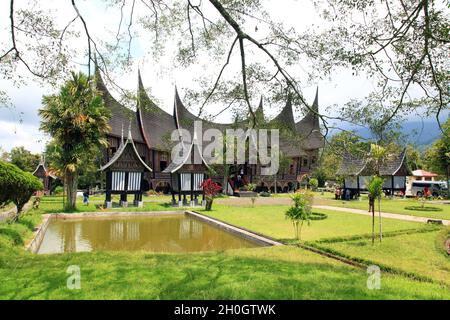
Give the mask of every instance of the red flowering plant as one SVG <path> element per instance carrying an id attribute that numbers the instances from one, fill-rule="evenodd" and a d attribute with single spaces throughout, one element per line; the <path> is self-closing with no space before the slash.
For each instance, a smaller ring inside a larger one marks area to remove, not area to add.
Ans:
<path id="1" fill-rule="evenodd" d="M 218 194 L 221 189 L 221 187 L 210 179 L 206 179 L 208 180 L 204 180 L 201 184 L 201 187 L 203 190 L 206 200 L 206 208 L 205 206 L 206 211 L 210 211 L 211 210 L 214 197 Z"/>

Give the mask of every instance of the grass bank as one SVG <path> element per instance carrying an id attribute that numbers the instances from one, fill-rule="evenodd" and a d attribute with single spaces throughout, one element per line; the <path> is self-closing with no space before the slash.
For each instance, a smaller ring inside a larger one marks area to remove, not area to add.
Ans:
<path id="1" fill-rule="evenodd" d="M 434 212 L 418 210 L 408 210 L 404 207 L 417 206 L 421 207 L 421 203 L 414 199 L 410 198 L 403 199 L 399 198 L 390 199 L 388 198 L 383 198 L 381 202 L 381 211 L 391 213 L 427 217 L 437 219 L 441 219 L 450 220 L 450 204 L 442 204 L 426 203 L 425 206 L 438 208 L 443 210 Z M 316 193 L 316 204 L 326 205 L 356 209 L 368 210 L 368 200 L 366 195 L 362 195 L 361 201 L 357 200 L 348 201 L 338 200 L 334 200 L 334 195 L 330 193 L 325 193 L 322 196 L 320 193 Z M 376 204 L 376 210 L 378 210 L 378 204 Z"/>

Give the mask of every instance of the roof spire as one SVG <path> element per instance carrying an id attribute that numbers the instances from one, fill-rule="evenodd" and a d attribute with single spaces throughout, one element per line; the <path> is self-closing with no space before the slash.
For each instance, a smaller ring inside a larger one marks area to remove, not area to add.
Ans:
<path id="1" fill-rule="evenodd" d="M 121 139 L 121 145 L 125 144 L 124 143 L 124 126 L 122 121 Z"/>
<path id="2" fill-rule="evenodd" d="M 316 89 L 316 94 L 315 99 L 313 103 L 312 107 L 314 111 L 318 112 L 318 89 L 319 91 L 318 85 Z"/>
<path id="3" fill-rule="evenodd" d="M 131 127 L 131 119 L 129 122 L 128 135 L 128 139 L 130 140 L 134 139 L 132 138 Z"/>

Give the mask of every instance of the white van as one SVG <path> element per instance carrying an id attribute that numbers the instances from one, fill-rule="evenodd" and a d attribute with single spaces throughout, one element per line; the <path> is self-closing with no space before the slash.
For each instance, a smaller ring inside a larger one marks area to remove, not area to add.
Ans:
<path id="1" fill-rule="evenodd" d="M 430 192 L 433 197 L 435 197 L 446 194 L 447 187 L 445 182 L 441 181 L 413 181 L 410 188 L 407 188 L 406 192 L 406 196 L 420 197 L 424 195 L 427 188 L 429 193 Z"/>

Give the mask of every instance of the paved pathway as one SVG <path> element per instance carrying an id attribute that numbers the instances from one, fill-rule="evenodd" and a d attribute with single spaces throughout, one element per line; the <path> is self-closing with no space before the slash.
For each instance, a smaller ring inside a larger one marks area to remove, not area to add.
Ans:
<path id="1" fill-rule="evenodd" d="M 441 220 L 444 225 L 450 225 L 450 220 L 434 219 L 435 218 L 422 217 L 407 215 L 382 212 L 381 211 L 381 216 L 385 218 L 389 218 L 408 221 L 427 223 L 428 220 Z M 371 216 L 371 213 L 365 210 L 355 209 L 350 208 L 338 207 L 322 205 L 315 205 L 314 208 L 344 212 L 366 215 Z"/>

